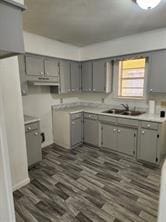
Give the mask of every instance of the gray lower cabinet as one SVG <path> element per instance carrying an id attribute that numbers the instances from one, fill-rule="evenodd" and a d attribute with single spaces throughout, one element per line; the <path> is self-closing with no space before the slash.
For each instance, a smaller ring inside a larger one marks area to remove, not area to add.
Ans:
<path id="1" fill-rule="evenodd" d="M 165 74 L 166 66 L 166 51 L 157 51 L 159 52 L 155 52 L 151 53 L 150 62 L 150 71 L 149 82 L 148 87 L 150 92 L 159 93 L 165 93 L 166 91 L 165 82 L 166 84 L 166 72 Z"/>
<path id="2" fill-rule="evenodd" d="M 102 139 L 101 137 L 102 142 L 101 143 L 102 147 L 109 148 L 115 151 L 118 151 L 118 147 L 117 140 L 118 142 L 117 133 L 117 127 L 114 125 L 109 124 L 105 123 L 103 123 L 101 128 L 102 130 Z"/>
<path id="3" fill-rule="evenodd" d="M 70 70 L 70 63 L 69 61 L 61 60 L 60 63 L 60 93 L 67 93 L 71 92 L 71 85 Z"/>
<path id="4" fill-rule="evenodd" d="M 81 70 L 82 70 L 81 74 L 82 80 L 82 91 L 85 92 L 91 92 L 92 90 L 92 81 L 93 79 L 92 74 L 93 74 L 92 70 L 93 72 L 92 67 L 92 62 L 85 62 L 81 64 L 82 68 Z"/>
<path id="5" fill-rule="evenodd" d="M 83 128 L 83 142 L 91 145 L 98 146 L 99 146 L 99 127 L 97 117 L 97 115 L 85 113 L 84 115 Z"/>
<path id="6" fill-rule="evenodd" d="M 137 129 L 135 128 L 130 127 L 126 126 L 122 126 L 117 124 L 113 124 L 109 122 L 102 122 L 101 125 L 101 146 L 103 147 L 112 149 L 114 151 L 120 152 L 131 156 L 135 156 L 136 155 L 137 143 Z M 109 121 L 109 117 L 108 120 L 106 121 Z"/>
<path id="7" fill-rule="evenodd" d="M 93 62 L 93 91 L 96 92 L 105 92 L 106 86 L 106 61 L 104 60 L 98 60 Z"/>
<path id="8" fill-rule="evenodd" d="M 73 147 L 77 145 L 82 143 L 82 114 L 80 113 L 78 114 L 73 114 L 71 117 L 71 147 Z"/>
<path id="9" fill-rule="evenodd" d="M 122 153 L 127 154 L 131 156 L 135 156 L 136 152 L 137 142 L 137 130 L 132 128 L 122 127 L 119 126 L 117 130 L 118 136 L 118 151 Z"/>
<path id="10" fill-rule="evenodd" d="M 27 154 L 28 160 L 28 165 L 29 167 L 38 162 L 42 160 L 41 147 L 41 142 L 40 129 L 39 122 L 34 123 L 25 125 L 26 139 Z"/>
<path id="11" fill-rule="evenodd" d="M 157 161 L 157 150 L 158 140 L 157 136 L 158 134 L 156 130 L 150 129 L 143 129 L 142 127 L 140 137 L 140 143 L 138 153 L 138 159 L 146 161 L 153 163 L 156 163 Z"/>
<path id="12" fill-rule="evenodd" d="M 81 78 L 79 77 L 81 77 L 80 73 L 81 75 L 81 67 L 79 62 L 71 62 L 71 91 L 74 92 L 79 92 L 81 88 Z"/>

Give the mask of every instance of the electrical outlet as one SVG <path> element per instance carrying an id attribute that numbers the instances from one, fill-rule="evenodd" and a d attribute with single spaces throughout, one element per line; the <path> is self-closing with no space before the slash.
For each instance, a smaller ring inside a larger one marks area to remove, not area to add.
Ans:
<path id="1" fill-rule="evenodd" d="M 161 101 L 160 103 L 161 107 L 166 107 L 166 101 Z"/>

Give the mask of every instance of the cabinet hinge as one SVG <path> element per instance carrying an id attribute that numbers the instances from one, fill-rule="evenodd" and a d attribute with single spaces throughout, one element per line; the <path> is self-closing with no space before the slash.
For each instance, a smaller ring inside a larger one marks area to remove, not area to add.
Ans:
<path id="1" fill-rule="evenodd" d="M 157 138 L 159 138 L 159 134 L 158 133 Z"/>
<path id="2" fill-rule="evenodd" d="M 156 158 L 156 162 L 158 162 L 158 158 Z"/>

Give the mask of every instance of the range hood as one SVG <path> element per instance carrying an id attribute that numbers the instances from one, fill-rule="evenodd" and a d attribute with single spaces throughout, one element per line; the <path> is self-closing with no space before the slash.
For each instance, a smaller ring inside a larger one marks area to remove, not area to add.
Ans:
<path id="1" fill-rule="evenodd" d="M 22 11 L 26 9 L 25 8 L 24 6 L 11 0 L 1 0 L 0 3 L 0 59 L 3 58 L 13 56 L 19 54 L 24 53 L 24 43 L 23 38 L 22 19 Z"/>

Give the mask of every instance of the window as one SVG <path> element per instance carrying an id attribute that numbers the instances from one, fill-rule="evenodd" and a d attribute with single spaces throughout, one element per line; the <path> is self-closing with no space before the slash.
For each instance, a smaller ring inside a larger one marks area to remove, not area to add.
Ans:
<path id="1" fill-rule="evenodd" d="M 123 97 L 134 97 L 142 98 L 144 95 L 144 88 L 145 72 L 145 68 L 146 60 L 144 57 L 143 59 L 139 59 L 127 60 L 119 62 L 119 79 L 118 96 Z"/>

